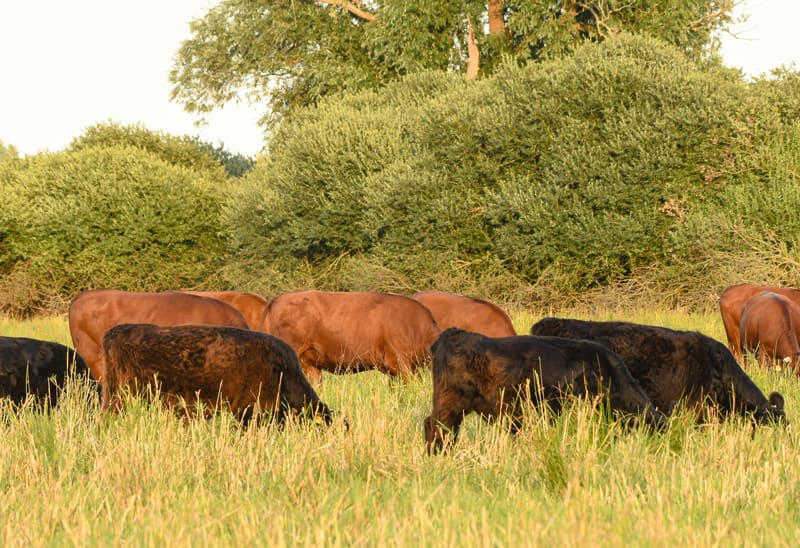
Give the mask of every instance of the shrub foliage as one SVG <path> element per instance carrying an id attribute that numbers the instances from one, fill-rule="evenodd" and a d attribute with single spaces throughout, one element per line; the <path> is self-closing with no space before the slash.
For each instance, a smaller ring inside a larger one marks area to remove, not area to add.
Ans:
<path id="1" fill-rule="evenodd" d="M 143 290 L 194 285 L 219 268 L 224 254 L 225 239 L 220 221 L 220 191 L 204 173 L 171 164 L 144 150 L 129 147 L 111 146 L 35 156 L 0 174 L 4 197 L 3 236 L 5 249 L 4 306 L 8 312 L 22 313 L 68 299 L 78 290 L 101 287 L 114 287 Z M 14 287 L 29 286 L 28 302 L 16 302 Z"/>
<path id="2" fill-rule="evenodd" d="M 165 289 L 189 285 L 235 287 L 267 294 L 299 287 L 409 291 L 429 286 L 506 298 L 562 303 L 615 288 L 672 304 L 705 305 L 726 285 L 743 281 L 800 284 L 798 269 L 800 141 L 800 77 L 790 70 L 750 83 L 737 71 L 690 61 L 680 50 L 652 37 L 621 35 L 612 40 L 580 46 L 571 57 L 523 66 L 509 62 L 490 77 L 471 81 L 440 71 L 415 74 L 376 91 L 330 97 L 284 122 L 271 137 L 268 153 L 240 177 L 229 180 L 207 146 L 132 129 L 106 125 L 89 131 L 65 152 L 0 162 L 0 183 L 6 201 L 0 213 L 0 301 L 7 311 L 31 309 L 31 304 L 68 298 L 75 290 L 106 285 L 136 289 Z"/>
<path id="3" fill-rule="evenodd" d="M 240 232 L 238 255 L 276 261 L 292 257 L 324 268 L 355 254 L 383 264 L 402 261 L 404 269 L 422 279 L 433 279 L 433 270 L 456 270 L 462 264 L 502 265 L 502 270 L 523 283 L 554 286 L 559 293 L 572 294 L 615 284 L 644 272 L 686 268 L 705 250 L 725 260 L 729 251 L 741 248 L 741 226 L 760 226 L 747 236 L 764 245 L 763 229 L 778 221 L 768 205 L 775 199 L 791 205 L 796 181 L 791 166 L 773 166 L 774 161 L 791 162 L 795 77 L 747 85 L 736 71 L 690 63 L 679 50 L 646 36 L 622 36 L 616 40 L 583 46 L 572 57 L 547 63 L 505 67 L 493 77 L 474 82 L 437 72 L 414 75 L 381 91 L 330 99 L 285 124 L 274 138 L 268 162 L 245 179 L 245 190 L 227 207 L 231 229 Z M 728 280 L 710 277 L 706 281 L 718 285 Z"/>

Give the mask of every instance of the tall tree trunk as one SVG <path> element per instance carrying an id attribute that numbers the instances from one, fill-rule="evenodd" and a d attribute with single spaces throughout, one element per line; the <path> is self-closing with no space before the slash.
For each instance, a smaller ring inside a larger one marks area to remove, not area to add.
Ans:
<path id="1" fill-rule="evenodd" d="M 489 35 L 492 36 L 504 36 L 505 32 L 505 24 L 503 14 L 503 0 L 489 0 L 488 5 Z"/>
<path id="2" fill-rule="evenodd" d="M 472 79 L 477 76 L 479 68 L 479 58 L 480 56 L 478 48 L 475 41 L 475 36 L 472 24 L 471 19 L 467 16 L 468 30 L 467 46 L 468 52 L 468 56 L 466 70 L 466 79 Z"/>

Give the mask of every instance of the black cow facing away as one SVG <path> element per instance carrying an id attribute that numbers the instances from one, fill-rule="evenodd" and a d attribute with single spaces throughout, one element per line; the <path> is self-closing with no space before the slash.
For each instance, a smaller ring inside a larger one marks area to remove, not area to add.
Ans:
<path id="1" fill-rule="evenodd" d="M 238 328 L 200 325 L 161 327 L 150 324 L 121 324 L 108 330 L 102 339 L 106 372 L 102 380 L 102 409 L 119 410 L 122 404 L 121 392 L 125 389 L 145 395 L 155 393 L 157 386 L 165 405 L 175 408 L 182 399 L 191 411 L 199 401 L 207 408 L 216 408 L 219 402 L 227 404 L 235 416 L 245 425 L 257 411 L 269 411 L 278 423 L 284 422 L 287 413 L 298 413 L 301 418 L 310 413 L 330 425 L 332 418 L 331 411 L 320 399 L 303 373 L 294 350 L 286 342 L 267 334 Z"/>
<path id="2" fill-rule="evenodd" d="M 658 427 L 666 423 L 666 416 L 655 409 L 641 388 L 631 376 L 620 358 L 606 347 L 589 341 L 578 341 L 554 337 L 517 336 L 493 338 L 455 328 L 447 328 L 432 345 L 433 371 L 433 410 L 424 422 L 428 453 L 438 452 L 455 441 L 464 416 L 474 411 L 489 421 L 504 413 L 511 416 L 511 431 L 516 432 L 520 426 L 523 396 L 528 389 L 534 404 L 539 405 L 544 400 L 556 412 L 560 411 L 562 401 L 567 393 L 590 396 L 601 395 L 607 398 L 611 409 L 642 415 L 647 424 Z M 447 439 L 448 432 L 452 433 L 452 442 Z"/>
<path id="3" fill-rule="evenodd" d="M 59 343 L 28 338 L 12 337 L 0 337 L 0 397 L 10 398 L 15 404 L 21 404 L 29 394 L 39 403 L 47 402 L 51 407 L 57 405 L 60 394 L 64 386 L 66 377 L 72 372 L 77 376 L 82 375 L 88 378 L 88 369 L 83 359 L 72 349 Z"/>
<path id="4" fill-rule="evenodd" d="M 637 380 L 657 408 L 663 411 L 670 410 L 679 399 L 684 398 L 687 406 L 700 412 L 706 404 L 722 418 L 733 412 L 752 416 L 757 423 L 785 421 L 783 396 L 774 391 L 768 399 L 741 368 L 728 348 L 712 338 L 697 332 L 672 330 L 668 328 L 613 321 L 603 322 L 556 318 L 544 318 L 532 326 L 531 333 L 535 335 L 547 335 L 592 340 L 607 346 L 622 357 L 630 372 Z"/>

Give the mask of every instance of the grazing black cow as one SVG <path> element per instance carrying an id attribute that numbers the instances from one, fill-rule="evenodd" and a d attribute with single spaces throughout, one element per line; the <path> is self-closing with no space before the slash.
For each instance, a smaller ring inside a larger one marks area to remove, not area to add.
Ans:
<path id="1" fill-rule="evenodd" d="M 17 404 L 22 403 L 30 393 L 40 403 L 48 402 L 51 407 L 57 405 L 60 393 L 70 372 L 88 377 L 89 372 L 86 364 L 80 355 L 70 348 L 59 343 L 28 338 L 8 337 L 0 337 L 0 397 L 7 397 Z"/>
<path id="2" fill-rule="evenodd" d="M 120 410 L 122 390 L 126 389 L 136 393 L 152 394 L 158 386 L 165 405 L 173 408 L 183 400 L 191 411 L 199 401 L 207 408 L 216 408 L 219 402 L 224 402 L 242 423 L 246 424 L 258 410 L 271 412 L 278 423 L 282 423 L 287 412 L 305 414 L 309 411 L 329 425 L 332 419 L 331 411 L 319 398 L 303 373 L 295 353 L 287 343 L 268 334 L 238 328 L 202 325 L 162 327 L 150 324 L 121 324 L 108 330 L 103 337 L 103 350 L 105 373 L 102 379 L 102 409 Z"/>
<path id="3" fill-rule="evenodd" d="M 463 417 L 474 410 L 489 421 L 506 412 L 511 418 L 511 431 L 516 432 L 520 425 L 522 397 L 528 389 L 535 404 L 541 404 L 543 399 L 556 412 L 560 411 L 562 400 L 567 393 L 590 396 L 601 395 L 607 398 L 612 409 L 643 415 L 648 425 L 661 426 L 667 417 L 655 409 L 641 388 L 631 376 L 620 358 L 604 346 L 588 341 L 578 341 L 555 337 L 517 336 L 494 338 L 456 328 L 447 328 L 431 346 L 433 365 L 433 411 L 424 421 L 428 453 L 437 452 L 449 444 L 446 433 L 451 432 L 455 443 Z"/>
<path id="4" fill-rule="evenodd" d="M 783 396 L 775 391 L 767 398 L 741 368 L 728 348 L 712 338 L 697 332 L 683 331 L 626 322 L 603 322 L 556 318 L 544 318 L 532 326 L 531 333 L 535 335 L 548 335 L 596 341 L 607 346 L 622 357 L 630 372 L 637 380 L 657 408 L 663 411 L 670 410 L 679 399 L 684 398 L 688 407 L 700 412 L 703 406 L 709 404 L 722 418 L 733 412 L 752 416 L 758 423 L 785 420 Z"/>

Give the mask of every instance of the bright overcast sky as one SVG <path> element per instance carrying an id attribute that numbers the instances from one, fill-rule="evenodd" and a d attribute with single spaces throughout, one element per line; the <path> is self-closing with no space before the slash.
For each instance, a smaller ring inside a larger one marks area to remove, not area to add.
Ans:
<path id="1" fill-rule="evenodd" d="M 0 83 L 0 141 L 14 146 L 23 154 L 62 150 L 88 126 L 109 121 L 125 124 L 141 123 L 149 129 L 177 135 L 190 134 L 214 144 L 223 143 L 228 150 L 253 156 L 261 149 L 264 140 L 256 122 L 260 113 L 246 105 L 232 106 L 210 115 L 207 126 L 195 127 L 195 118 L 184 112 L 180 105 L 169 101 L 168 72 L 181 41 L 189 37 L 189 21 L 202 16 L 215 0 L 141 0 L 137 2 L 120 2 L 105 0 L 0 0 L 0 51 L 2 55 L 2 79 Z M 723 54 L 728 65 L 742 68 L 747 74 L 758 75 L 774 67 L 794 61 L 800 66 L 800 39 L 794 26 L 800 19 L 800 0 L 747 0 L 738 8 L 751 15 L 749 21 L 734 28 L 740 40 L 724 38 Z"/>

